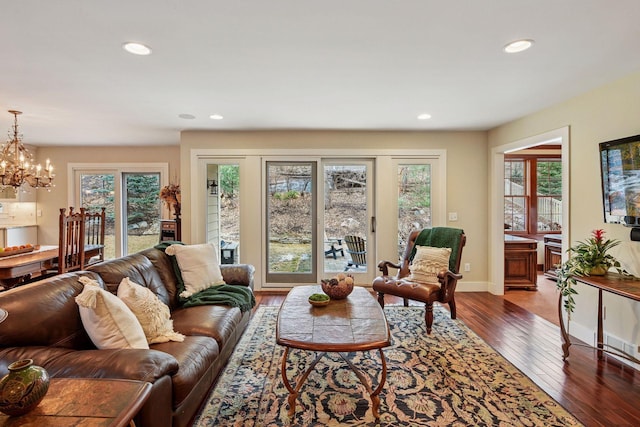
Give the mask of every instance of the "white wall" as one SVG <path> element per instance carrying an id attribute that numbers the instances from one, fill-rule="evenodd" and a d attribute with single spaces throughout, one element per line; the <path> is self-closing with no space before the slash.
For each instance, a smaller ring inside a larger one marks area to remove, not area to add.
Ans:
<path id="1" fill-rule="evenodd" d="M 38 242 L 43 245 L 58 245 L 58 237 L 59 209 L 69 207 L 73 201 L 67 187 L 68 182 L 67 167 L 68 163 L 131 163 L 154 162 L 169 162 L 169 175 L 171 180 L 179 176 L 179 146 L 161 146 L 127 147 L 116 146 L 108 147 L 60 147 L 46 146 L 38 148 L 38 158 L 44 159 L 49 158 L 54 166 L 55 180 L 55 187 L 49 192 L 38 189 L 37 198 L 37 208 L 43 215 L 36 218 L 38 226 Z"/>
<path id="2" fill-rule="evenodd" d="M 197 163 L 192 158 L 191 151 L 211 149 L 218 152 L 243 150 L 253 155 L 246 158 L 244 169 L 249 172 L 241 177 L 241 248 L 241 261 L 259 266 L 262 261 L 261 247 L 254 236 L 261 236 L 260 219 L 261 206 L 260 189 L 261 175 L 259 154 L 275 150 L 307 149 L 339 152 L 343 150 L 359 150 L 365 153 L 384 151 L 401 154 L 403 150 L 446 150 L 447 187 L 446 192 L 446 212 L 458 212 L 458 221 L 445 224 L 464 229 L 467 235 L 467 242 L 463 254 L 463 262 L 472 264 L 472 271 L 464 273 L 464 279 L 459 285 L 459 290 L 487 289 L 487 253 L 486 249 L 488 212 L 487 195 L 487 153 L 486 132 L 343 132 L 339 131 L 223 132 L 188 131 L 181 134 L 181 179 L 184 206 L 201 206 L 190 198 L 195 194 L 200 194 L 202 189 L 192 190 L 188 183 L 193 174 L 197 174 Z M 383 200 L 388 197 L 397 197 L 393 191 L 385 191 L 377 195 L 378 218 L 397 214 L 388 210 Z M 383 259 L 390 252 L 395 258 L 395 241 L 391 244 L 381 240 L 382 232 L 378 232 L 378 255 Z M 192 235 L 190 218 L 186 214 L 183 219 L 183 240 Z M 253 237 L 253 245 L 242 243 L 245 236 Z M 392 173 L 387 182 L 395 182 L 396 176 Z M 384 221 L 378 220 L 378 230 L 384 227 Z M 204 177 L 194 182 L 205 184 Z M 385 179 L 378 176 L 378 182 Z"/>
<path id="3" fill-rule="evenodd" d="M 491 130 L 488 135 L 489 147 L 496 147 L 566 126 L 570 127 L 570 152 L 569 227 L 570 245 L 589 237 L 592 230 L 600 228 L 605 229 L 607 237 L 617 239 L 624 242 L 612 251 L 613 255 L 620 259 L 624 267 L 635 274 L 640 275 L 640 242 L 631 242 L 629 238 L 630 229 L 614 224 L 604 224 L 602 211 L 600 170 L 598 152 L 598 143 L 619 138 L 640 134 L 640 72 L 624 78 L 562 103 Z M 620 297 L 605 293 L 604 299 L 607 315 L 605 322 L 606 331 L 628 342 L 640 344 L 640 304 Z M 596 327 L 596 303 L 597 294 L 594 289 L 583 285 L 577 288 L 579 294 L 576 298 L 577 308 L 572 318 L 571 333 L 588 342 L 593 343 L 593 332 Z"/>

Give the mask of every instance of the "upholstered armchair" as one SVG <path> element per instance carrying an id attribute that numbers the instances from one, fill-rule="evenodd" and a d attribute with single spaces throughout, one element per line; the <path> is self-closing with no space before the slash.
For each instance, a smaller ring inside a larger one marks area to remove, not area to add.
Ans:
<path id="1" fill-rule="evenodd" d="M 403 298 L 404 305 L 408 307 L 408 300 L 420 301 L 425 303 L 425 318 L 427 333 L 431 333 L 433 321 L 433 303 L 437 302 L 450 305 L 451 318 L 456 319 L 456 308 L 454 295 L 457 283 L 462 277 L 459 273 L 462 250 L 466 242 L 466 236 L 463 230 L 449 227 L 437 227 L 413 231 L 409 236 L 406 249 L 399 265 L 389 261 L 382 261 L 377 265 L 382 274 L 373 281 L 373 290 L 377 292 L 379 304 L 384 308 L 384 295 L 388 294 Z M 389 276 L 389 268 L 398 269 L 396 276 Z"/>

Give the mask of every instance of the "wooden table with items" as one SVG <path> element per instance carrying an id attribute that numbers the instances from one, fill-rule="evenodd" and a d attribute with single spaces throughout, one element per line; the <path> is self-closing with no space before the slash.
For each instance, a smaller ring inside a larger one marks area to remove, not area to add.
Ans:
<path id="1" fill-rule="evenodd" d="M 49 389 L 43 400 L 32 411 L 20 416 L 10 417 L 0 413 L 0 427 L 36 426 L 41 427 L 80 426 L 95 427 L 116 427 L 135 426 L 133 419 L 148 398 L 151 391 L 151 384 L 147 382 L 128 380 L 104 379 L 52 378 Z"/>
<path id="2" fill-rule="evenodd" d="M 32 274 L 38 274 L 53 267 L 54 263 L 58 256 L 58 246 L 42 246 L 32 252 L 22 253 L 16 255 L 4 256 L 0 258 L 0 289 L 5 288 L 10 288 L 20 283 L 25 278 L 31 277 Z"/>
<path id="3" fill-rule="evenodd" d="M 13 255 L 0 257 L 0 291 L 5 290 L 24 283 L 33 277 L 33 275 L 38 275 L 47 270 L 53 269 L 57 261 L 59 254 L 58 246 L 42 246 L 32 251 Z M 93 256 L 98 254 L 100 250 L 104 248 L 104 245 L 84 245 L 85 257 L 87 260 Z"/>
<path id="4" fill-rule="evenodd" d="M 296 399 L 301 388 L 308 376 L 322 357 L 328 352 L 337 352 L 357 376 L 369 394 L 372 402 L 372 412 L 375 418 L 379 419 L 380 400 L 378 396 L 386 380 L 386 362 L 382 349 L 390 345 L 390 332 L 384 312 L 376 300 L 369 291 L 361 287 L 354 287 L 353 292 L 344 300 L 331 300 L 326 307 L 315 307 L 309 304 L 308 299 L 312 293 L 322 293 L 321 286 L 311 286 L 297 286 L 291 290 L 282 304 L 278 316 L 276 334 L 276 342 L 285 347 L 281 369 L 284 384 L 290 394 L 288 400 L 290 417 L 294 416 Z M 381 377 L 378 385 L 374 390 L 364 375 L 343 353 L 366 351 L 378 350 L 381 362 Z M 302 375 L 297 378 L 295 386 L 292 386 L 286 374 L 289 350 L 295 349 L 319 352 L 316 358 Z"/>

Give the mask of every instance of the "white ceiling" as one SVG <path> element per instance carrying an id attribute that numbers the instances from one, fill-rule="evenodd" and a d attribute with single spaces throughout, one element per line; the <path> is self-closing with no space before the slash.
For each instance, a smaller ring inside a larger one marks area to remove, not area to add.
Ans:
<path id="1" fill-rule="evenodd" d="M 178 144 L 181 129 L 485 130 L 546 107 L 640 70 L 640 1 L 636 0 L 340 0 L 133 0 L 85 1 L 0 0 L 0 110 L 17 109 L 25 111 L 19 120 L 25 143 L 36 145 L 127 145 Z M 506 43 L 521 38 L 536 39 L 532 50 L 508 56 L 501 50 Z M 120 47 L 125 41 L 141 41 L 154 49 L 151 56 L 132 56 Z M 0 111 L 0 133 L 11 126 L 12 115 Z M 424 111 L 433 118 L 422 122 L 415 117 Z M 224 120 L 209 120 L 212 113 L 223 114 Z M 179 114 L 192 114 L 196 119 L 180 119 Z"/>

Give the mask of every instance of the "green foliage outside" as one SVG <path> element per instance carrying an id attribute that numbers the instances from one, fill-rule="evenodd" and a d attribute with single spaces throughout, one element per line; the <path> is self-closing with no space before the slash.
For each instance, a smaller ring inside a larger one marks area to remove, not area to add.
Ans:
<path id="1" fill-rule="evenodd" d="M 153 228 L 152 225 L 159 223 L 160 215 L 159 190 L 160 192 L 159 178 L 159 174 L 126 174 L 127 203 L 127 212 L 129 228 L 128 233 L 131 234 L 141 235 L 145 234 L 148 230 Z"/>
<path id="2" fill-rule="evenodd" d="M 239 189 L 239 165 L 219 165 L 219 170 L 220 188 L 221 194 L 226 197 L 235 197 Z"/>
<path id="3" fill-rule="evenodd" d="M 537 193 L 540 195 L 562 195 L 562 163 L 559 161 L 538 161 L 537 166 Z"/>
<path id="4" fill-rule="evenodd" d="M 296 199 L 300 197 L 300 193 L 298 191 L 292 190 L 288 190 L 290 191 L 274 193 L 272 197 L 278 200 L 289 200 Z"/>
<path id="5" fill-rule="evenodd" d="M 398 203 L 400 209 L 423 208 L 430 208 L 431 202 L 431 176 L 430 165 L 409 165 L 398 168 L 398 175 L 399 194 Z"/>

